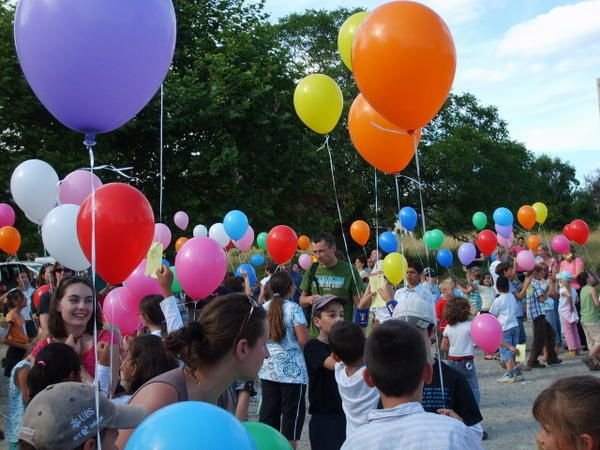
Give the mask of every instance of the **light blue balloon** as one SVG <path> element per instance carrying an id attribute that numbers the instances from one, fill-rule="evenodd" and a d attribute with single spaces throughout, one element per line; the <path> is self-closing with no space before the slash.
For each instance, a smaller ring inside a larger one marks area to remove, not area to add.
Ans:
<path id="1" fill-rule="evenodd" d="M 245 234 L 248 228 L 249 224 L 247 216 L 242 212 L 238 210 L 233 210 L 228 212 L 224 218 L 223 223 L 226 232 L 229 237 L 234 240 L 240 240 Z"/>
<path id="2" fill-rule="evenodd" d="M 242 271 L 246 269 L 249 279 L 250 285 L 253 286 L 257 283 L 257 278 L 255 270 L 250 264 L 241 264 L 237 269 L 235 273 L 236 276 L 242 277 Z"/>
<path id="3" fill-rule="evenodd" d="M 260 266 L 264 264 L 265 263 L 265 259 L 263 255 L 259 254 L 254 254 L 250 257 L 250 261 L 253 266 Z"/>
<path id="4" fill-rule="evenodd" d="M 399 219 L 402 226 L 409 231 L 413 231 L 417 223 L 418 218 L 417 213 L 412 207 L 406 207 L 402 208 L 399 213 Z"/>
<path id="5" fill-rule="evenodd" d="M 453 255 L 451 251 L 447 249 L 442 249 L 437 252 L 437 258 L 436 256 L 437 261 L 442 267 L 447 268 L 451 267 L 453 263 Z"/>
<path id="6" fill-rule="evenodd" d="M 387 253 L 397 252 L 398 247 L 398 243 L 395 234 L 388 231 L 381 234 L 379 238 L 379 245 L 380 249 Z"/>
<path id="7" fill-rule="evenodd" d="M 192 450 L 217 449 L 256 450 L 255 444 L 250 434 L 232 414 L 214 405 L 206 403 L 193 401 L 186 401 L 173 404 L 160 409 L 149 416 L 137 427 L 127 442 L 125 450 L 172 450 L 179 449 Z"/>
<path id="8" fill-rule="evenodd" d="M 514 220 L 514 216 L 510 210 L 504 207 L 500 207 L 495 210 L 493 214 L 493 218 L 495 223 L 501 226 L 506 227 L 513 224 Z"/>

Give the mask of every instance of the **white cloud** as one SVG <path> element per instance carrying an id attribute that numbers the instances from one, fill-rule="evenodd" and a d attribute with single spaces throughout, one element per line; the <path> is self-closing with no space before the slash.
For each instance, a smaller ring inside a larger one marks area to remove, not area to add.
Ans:
<path id="1" fill-rule="evenodd" d="M 423 0 L 421 3 L 425 4 L 434 10 L 450 25 L 461 25 L 472 21 L 482 16 L 485 11 L 485 8 L 488 2 L 480 0 Z"/>
<path id="2" fill-rule="evenodd" d="M 600 0 L 590 0 L 570 5 L 557 7 L 545 14 L 540 15 L 529 21 L 512 26 L 504 35 L 499 48 L 500 55 L 536 56 L 541 55 L 547 55 L 597 43 L 600 38 Z"/>

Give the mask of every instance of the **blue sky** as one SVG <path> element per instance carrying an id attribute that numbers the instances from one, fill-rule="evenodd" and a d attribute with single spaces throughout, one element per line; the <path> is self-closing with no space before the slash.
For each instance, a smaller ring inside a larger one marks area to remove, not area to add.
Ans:
<path id="1" fill-rule="evenodd" d="M 422 2 L 438 12 L 447 23 L 454 37 L 458 60 L 456 77 L 453 88 L 455 92 L 467 91 L 476 95 L 483 103 L 497 106 L 503 119 L 508 122 L 512 138 L 524 143 L 531 151 L 560 157 L 575 166 L 580 181 L 587 174 L 600 167 L 600 114 L 596 79 L 600 77 L 600 0 L 572 1 L 542 0 L 423 0 Z M 371 10 L 386 2 L 374 0 L 266 0 L 266 8 L 274 18 L 309 9 L 334 9 L 338 7 L 364 7 Z"/>

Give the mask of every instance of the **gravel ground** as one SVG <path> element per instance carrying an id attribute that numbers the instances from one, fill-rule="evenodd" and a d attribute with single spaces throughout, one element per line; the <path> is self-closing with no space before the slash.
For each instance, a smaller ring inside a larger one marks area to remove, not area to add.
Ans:
<path id="1" fill-rule="evenodd" d="M 600 377 L 600 372 L 589 372 L 581 361 L 582 357 L 567 357 L 563 354 L 559 356 L 564 360 L 562 364 L 544 369 L 536 369 L 530 372 L 525 372 L 525 381 L 513 384 L 500 384 L 495 381 L 502 376 L 503 371 L 496 361 L 486 361 L 481 356 L 476 359 L 476 364 L 481 394 L 481 408 L 484 419 L 483 425 L 489 436 L 488 440 L 484 442 L 484 448 L 492 450 L 523 450 L 536 449 L 535 438 L 538 426 L 531 414 L 531 407 L 538 393 L 557 379 L 568 376 L 590 374 Z M 7 377 L 0 376 L 0 421 L 2 430 L 7 407 Z M 307 415 L 301 443 L 298 447 L 301 450 L 310 450 L 308 439 L 308 423 L 310 419 Z M 250 418 L 256 420 L 256 405 L 254 401 L 250 408 Z M 6 441 L 0 441 L 0 450 L 7 449 Z M 528 338 L 532 336 L 532 329 L 527 325 Z M 3 345 L 0 354 L 4 355 L 5 349 Z"/>

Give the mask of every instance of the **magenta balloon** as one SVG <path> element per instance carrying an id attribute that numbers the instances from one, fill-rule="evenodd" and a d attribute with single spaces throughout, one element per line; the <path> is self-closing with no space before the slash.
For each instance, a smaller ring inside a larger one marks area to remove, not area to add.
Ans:
<path id="1" fill-rule="evenodd" d="M 168 72 L 175 48 L 176 24 L 174 7 L 170 0 L 89 0 L 82 1 L 64 0 L 19 0 L 16 11 L 14 28 L 17 54 L 26 79 L 36 95 L 48 110 L 65 125 L 77 131 L 94 134 L 108 132 L 120 127 L 139 113 L 155 94 Z"/>
<path id="2" fill-rule="evenodd" d="M 476 256 L 476 249 L 474 245 L 470 243 L 464 243 L 460 245 L 457 253 L 460 261 L 464 266 L 469 265 L 473 261 Z"/>
<path id="3" fill-rule="evenodd" d="M 174 222 L 177 227 L 182 230 L 186 229 L 189 223 L 189 219 L 188 214 L 182 211 L 178 211 L 174 216 Z"/>
<path id="4" fill-rule="evenodd" d="M 140 324 L 139 317 L 139 302 L 125 287 L 119 287 L 109 292 L 103 304 L 103 314 L 106 322 L 119 328 L 122 335 L 126 335 L 133 334 L 137 329 Z"/>
<path id="5" fill-rule="evenodd" d="M 148 295 L 161 295 L 162 291 L 159 282 L 155 279 L 149 276 L 143 275 L 146 268 L 147 259 L 143 259 L 129 276 L 123 283 L 124 286 L 138 302 L 144 297 Z"/>
<path id="6" fill-rule="evenodd" d="M 475 344 L 487 353 L 494 353 L 498 348 L 503 335 L 502 326 L 496 317 L 491 314 L 480 314 L 472 321 L 471 328 L 471 335 Z"/>
<path id="7" fill-rule="evenodd" d="M 309 254 L 305 253 L 304 253 L 299 256 L 298 261 L 299 264 L 302 269 L 307 270 L 312 264 L 311 258 Z"/>
<path id="8" fill-rule="evenodd" d="M 85 199 L 92 191 L 92 182 L 95 189 L 98 189 L 103 184 L 99 178 L 94 174 L 85 170 L 76 170 L 67 175 L 64 180 L 60 183 L 59 194 L 59 199 L 62 204 L 70 204 L 81 205 Z"/>
<path id="9" fill-rule="evenodd" d="M 175 263 L 176 270 L 179 281 L 185 293 L 193 299 L 198 300 L 208 296 L 218 287 L 223 280 L 227 269 L 227 259 L 226 254 L 219 244 L 211 238 L 198 237 L 190 239 L 181 247 L 176 256 Z"/>
<path id="10" fill-rule="evenodd" d="M 249 250 L 252 245 L 254 241 L 255 236 L 254 231 L 251 226 L 248 226 L 247 230 L 242 239 L 236 241 L 232 241 L 235 247 L 241 251 L 245 251 Z"/>
<path id="11" fill-rule="evenodd" d="M 528 271 L 532 270 L 535 266 L 535 258 L 533 254 L 527 250 L 523 250 L 518 253 L 516 257 L 517 267 L 517 271 Z"/>
<path id="12" fill-rule="evenodd" d="M 172 234 L 170 230 L 167 225 L 160 223 L 156 223 L 155 228 L 153 242 L 157 242 L 161 244 L 164 250 L 170 245 L 172 238 Z"/>
<path id="13" fill-rule="evenodd" d="M 553 251 L 559 254 L 566 254 L 570 252 L 570 243 L 568 239 L 563 235 L 558 235 L 553 237 L 551 242 L 551 246 Z"/>
<path id="14" fill-rule="evenodd" d="M 15 222 L 15 213 L 13 208 L 8 204 L 4 203 L 0 203 L 0 228 L 6 226 L 13 226 Z"/>

